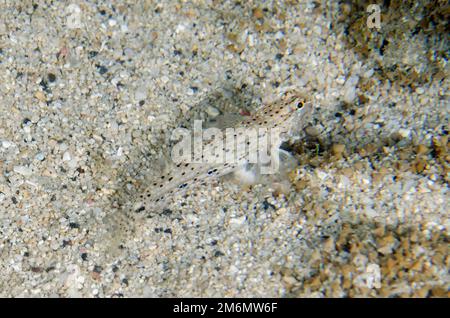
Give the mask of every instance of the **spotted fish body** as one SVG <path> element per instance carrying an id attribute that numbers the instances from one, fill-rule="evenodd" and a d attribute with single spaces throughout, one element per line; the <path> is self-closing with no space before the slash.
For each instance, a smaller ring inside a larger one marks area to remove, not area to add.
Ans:
<path id="1" fill-rule="evenodd" d="M 179 162 L 170 173 L 162 175 L 149 186 L 140 196 L 141 201 L 145 210 L 151 210 L 161 205 L 170 197 L 183 192 L 187 189 L 206 182 L 210 180 L 230 173 L 240 168 L 248 162 L 249 156 L 254 155 L 259 151 L 258 147 L 259 143 L 238 136 L 241 130 L 236 129 L 233 138 L 229 138 L 224 128 L 222 138 L 210 140 L 202 143 L 203 150 L 202 154 L 227 153 L 231 150 L 235 151 L 234 160 L 219 162 L 203 156 L 199 162 Z M 272 140 L 268 135 L 271 130 L 276 129 L 282 137 L 290 132 L 295 125 L 297 129 L 304 124 L 306 115 L 310 113 L 312 105 L 299 95 L 292 92 L 287 92 L 278 101 L 263 106 L 254 114 L 238 124 L 235 128 L 252 129 L 258 131 L 257 140 L 269 139 L 270 148 L 278 149 L 281 144 L 282 140 Z"/>

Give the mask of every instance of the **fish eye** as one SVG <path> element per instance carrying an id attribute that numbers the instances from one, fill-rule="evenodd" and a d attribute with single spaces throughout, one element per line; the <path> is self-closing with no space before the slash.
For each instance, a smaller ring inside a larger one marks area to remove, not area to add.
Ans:
<path id="1" fill-rule="evenodd" d="M 304 101 L 299 101 L 297 104 L 297 109 L 302 109 L 304 105 Z"/>

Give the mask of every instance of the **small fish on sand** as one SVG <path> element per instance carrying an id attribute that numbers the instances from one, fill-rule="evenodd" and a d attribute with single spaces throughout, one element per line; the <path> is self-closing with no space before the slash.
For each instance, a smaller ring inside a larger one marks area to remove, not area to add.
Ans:
<path id="1" fill-rule="evenodd" d="M 140 194 L 141 210 L 151 211 L 165 203 L 170 197 L 184 192 L 188 189 L 205 183 L 213 179 L 236 171 L 249 163 L 259 163 L 266 166 L 270 174 L 272 170 L 267 167 L 268 162 L 272 165 L 278 161 L 278 150 L 282 142 L 294 131 L 299 131 L 307 122 L 312 110 L 312 104 L 302 95 L 294 91 L 287 91 L 276 101 L 263 106 L 252 115 L 247 117 L 233 128 L 221 129 L 216 128 L 215 133 L 205 140 L 201 139 L 196 141 L 194 133 L 194 140 L 191 145 L 192 138 L 187 139 L 186 146 L 180 143 L 179 148 L 184 150 L 193 148 L 192 154 L 188 151 L 188 156 L 176 159 L 172 152 L 172 160 L 176 161 L 174 166 L 169 173 L 163 174 L 151 183 L 144 192 Z"/>

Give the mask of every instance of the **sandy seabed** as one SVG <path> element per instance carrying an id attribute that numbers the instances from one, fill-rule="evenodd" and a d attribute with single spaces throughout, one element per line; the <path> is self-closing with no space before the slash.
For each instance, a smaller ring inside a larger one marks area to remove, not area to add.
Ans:
<path id="1" fill-rule="evenodd" d="M 73 5 L 47 1 L 0 2 L 0 270 L 0 297 L 202 297 L 338 297 L 351 296 L 449 297 L 449 242 L 448 64 L 440 49 L 448 52 L 448 38 L 425 47 L 427 32 L 407 29 L 403 38 L 388 38 L 377 48 L 374 41 L 358 42 L 366 36 L 381 36 L 389 24 L 383 20 L 379 31 L 364 26 L 366 12 L 359 13 L 363 20 L 348 19 L 349 7 L 310 1 L 136 1 L 73 1 Z M 242 187 L 230 178 L 218 179 L 173 198 L 157 213 L 139 209 L 138 195 L 169 166 L 164 158 L 170 147 L 170 133 L 194 113 L 205 118 L 220 114 L 249 113 L 288 86 L 306 92 L 314 104 L 314 112 L 306 128 L 285 145 L 297 163 L 280 178 Z"/>

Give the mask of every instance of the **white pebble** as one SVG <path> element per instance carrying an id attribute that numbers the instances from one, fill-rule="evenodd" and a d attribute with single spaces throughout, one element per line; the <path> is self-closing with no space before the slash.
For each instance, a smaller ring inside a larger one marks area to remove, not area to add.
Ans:
<path id="1" fill-rule="evenodd" d="M 218 117 L 217 116 L 221 113 L 216 108 L 212 106 L 208 106 L 206 110 L 207 114 L 212 118 Z"/>
<path id="2" fill-rule="evenodd" d="M 32 169 L 28 167 L 24 166 L 14 166 L 13 171 L 24 176 L 28 176 L 32 174 Z"/>
<path id="3" fill-rule="evenodd" d="M 35 159 L 39 161 L 43 161 L 45 159 L 45 155 L 42 153 L 38 153 L 37 155 L 36 153 Z"/>
<path id="4" fill-rule="evenodd" d="M 374 72 L 374 70 L 372 69 L 370 69 L 363 74 L 363 77 L 367 79 L 373 76 Z"/>
<path id="5" fill-rule="evenodd" d="M 68 167 L 72 169 L 75 169 L 76 168 L 78 164 L 78 160 L 75 158 L 71 159 L 73 160 L 68 161 Z"/>
<path id="6" fill-rule="evenodd" d="M 316 170 L 316 174 L 318 178 L 322 181 L 326 179 L 327 177 L 328 179 L 328 174 L 325 172 L 320 170 Z"/>
<path id="7" fill-rule="evenodd" d="M 147 88 L 144 86 L 140 86 L 136 89 L 135 94 L 135 100 L 137 101 L 141 101 L 146 99 L 147 97 Z"/>
<path id="8" fill-rule="evenodd" d="M 6 149 L 9 148 L 12 144 L 11 142 L 4 140 L 6 141 L 2 141 L 2 147 Z"/>
<path id="9" fill-rule="evenodd" d="M 419 87 L 417 88 L 416 88 L 415 92 L 420 95 L 422 95 L 425 91 L 423 87 Z"/>
<path id="10" fill-rule="evenodd" d="M 342 85 L 345 83 L 345 78 L 344 76 L 340 76 L 338 77 L 337 77 L 335 81 L 336 81 L 337 84 Z"/>
<path id="11" fill-rule="evenodd" d="M 69 151 L 65 151 L 67 152 L 64 152 L 63 157 L 63 161 L 70 161 L 72 159 L 71 155 Z"/>
<path id="12" fill-rule="evenodd" d="M 179 33 L 185 31 L 186 27 L 182 24 L 180 24 L 176 26 L 175 31 L 177 33 Z"/>
<path id="13" fill-rule="evenodd" d="M 359 76 L 351 76 L 351 77 L 347 79 L 346 83 L 344 84 L 343 95 L 343 100 L 347 103 L 352 103 L 356 97 L 356 86 L 359 80 Z"/>
<path id="14" fill-rule="evenodd" d="M 68 145 L 64 143 L 61 143 L 58 148 L 59 148 L 60 151 L 63 152 L 67 150 L 68 149 Z"/>
<path id="15" fill-rule="evenodd" d="M 410 131 L 411 130 L 402 128 L 398 130 L 398 133 L 401 137 L 406 138 L 410 135 Z"/>
<path id="16" fill-rule="evenodd" d="M 243 224 L 245 222 L 246 218 L 245 216 L 243 216 L 239 217 L 230 219 L 230 225 L 235 225 L 239 226 Z"/>

